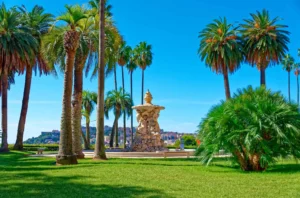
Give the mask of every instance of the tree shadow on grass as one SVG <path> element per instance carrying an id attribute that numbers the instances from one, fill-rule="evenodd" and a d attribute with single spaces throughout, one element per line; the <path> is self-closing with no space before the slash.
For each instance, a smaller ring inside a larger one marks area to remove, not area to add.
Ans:
<path id="1" fill-rule="evenodd" d="M 10 179 L 7 183 L 2 181 L 0 187 L 0 197 L 20 197 L 24 198 L 29 197 L 31 198 L 36 197 L 42 197 L 44 198 L 49 197 L 66 198 L 81 197 L 114 198 L 132 198 L 136 197 L 167 198 L 173 198 L 160 190 L 147 188 L 138 186 L 126 185 L 109 185 L 104 183 L 100 184 L 89 184 L 83 180 L 87 177 L 81 176 L 51 176 L 40 173 L 34 172 L 36 173 L 20 173 L 16 174 L 14 179 Z"/>

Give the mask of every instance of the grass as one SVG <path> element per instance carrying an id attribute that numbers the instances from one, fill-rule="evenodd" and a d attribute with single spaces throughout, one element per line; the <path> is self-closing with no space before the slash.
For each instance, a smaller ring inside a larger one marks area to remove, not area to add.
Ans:
<path id="1" fill-rule="evenodd" d="M 79 165 L 69 166 L 54 166 L 54 158 L 37 158 L 24 156 L 27 153 L 15 152 L 0 155 L 0 197 L 10 198 L 25 197 L 64 197 L 68 198 L 83 197 L 111 198 L 120 197 L 124 198 L 143 197 L 155 198 L 196 197 L 290 197 L 300 197 L 300 166 L 293 161 L 281 161 L 277 165 L 270 167 L 268 171 L 263 173 L 246 173 L 239 170 L 238 167 L 232 167 L 229 162 L 223 159 L 219 159 L 214 162 L 213 166 L 207 167 L 203 166 L 195 159 L 112 159 L 100 162 L 89 159 L 79 160 Z"/>

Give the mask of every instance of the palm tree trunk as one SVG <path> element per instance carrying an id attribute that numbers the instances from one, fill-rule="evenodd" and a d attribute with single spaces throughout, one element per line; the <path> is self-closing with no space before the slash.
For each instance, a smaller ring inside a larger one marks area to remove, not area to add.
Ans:
<path id="1" fill-rule="evenodd" d="M 142 69 L 142 89 L 141 94 L 142 92 L 141 99 L 141 104 L 144 104 L 144 69 Z"/>
<path id="2" fill-rule="evenodd" d="M 266 82 L 265 71 L 266 69 L 263 65 L 260 70 L 260 82 L 261 86 L 266 86 Z"/>
<path id="3" fill-rule="evenodd" d="M 1 145 L 0 152 L 9 152 L 7 139 L 8 137 L 7 118 L 7 99 L 8 79 L 8 73 L 5 69 L 2 75 L 2 141 Z"/>
<path id="4" fill-rule="evenodd" d="M 299 76 L 297 73 L 297 103 L 299 107 Z"/>
<path id="5" fill-rule="evenodd" d="M 115 89 L 117 92 L 117 78 L 116 65 L 114 67 L 114 81 Z"/>
<path id="6" fill-rule="evenodd" d="M 225 69 L 224 70 L 223 76 L 224 78 L 224 83 L 226 98 L 228 100 L 231 98 L 230 89 L 228 74 L 228 72 L 227 68 Z"/>
<path id="7" fill-rule="evenodd" d="M 20 117 L 18 125 L 17 138 L 14 147 L 15 150 L 22 150 L 23 148 L 23 142 L 24 132 L 27 114 L 28 108 L 29 99 L 31 86 L 32 74 L 32 70 L 33 69 L 29 68 L 26 70 L 25 83 L 23 95 L 22 105 L 21 110 Z"/>
<path id="8" fill-rule="evenodd" d="M 118 124 L 118 120 L 119 120 L 117 117 L 117 121 L 115 125 L 115 144 L 118 149 L 119 146 L 119 137 Z"/>
<path id="9" fill-rule="evenodd" d="M 81 122 L 82 114 L 81 116 L 82 102 L 82 95 L 83 87 L 82 89 L 83 83 L 83 71 L 82 71 L 86 60 L 86 56 L 77 55 L 76 60 L 75 58 L 74 85 L 73 97 L 72 106 L 72 141 L 73 151 L 77 156 L 78 159 L 83 159 L 84 157 L 84 153 L 82 152 L 81 133 L 82 129 L 81 126 Z"/>
<path id="10" fill-rule="evenodd" d="M 72 97 L 73 72 L 73 69 L 75 60 L 76 50 L 78 46 L 73 42 L 79 40 L 79 33 L 73 30 L 67 32 L 64 36 L 64 46 L 67 52 L 65 72 L 64 73 L 64 84 L 63 99 L 62 106 L 61 127 L 59 149 L 58 155 L 56 157 L 56 164 L 59 165 L 77 164 L 77 158 L 75 154 L 74 156 L 72 145 L 72 107 L 71 103 Z"/>
<path id="11" fill-rule="evenodd" d="M 130 86 L 131 98 L 131 102 L 133 99 L 133 73 L 131 70 L 130 75 Z M 133 143 L 133 111 L 131 111 L 131 146 Z"/>
<path id="12" fill-rule="evenodd" d="M 126 147 L 126 114 L 124 109 L 123 114 L 123 146 L 125 150 Z M 122 67 L 122 83 L 123 91 L 123 95 L 125 94 L 125 90 L 124 75 L 124 69 L 122 65 L 121 69 Z"/>
<path id="13" fill-rule="evenodd" d="M 114 146 L 114 138 L 116 129 L 115 128 L 117 120 L 116 116 L 113 124 L 111 133 L 110 138 L 110 147 L 113 148 Z"/>
<path id="14" fill-rule="evenodd" d="M 84 134 L 82 130 L 81 129 L 81 134 L 84 142 L 84 146 L 85 150 L 88 150 L 89 148 L 88 144 L 87 139 Z"/>
<path id="15" fill-rule="evenodd" d="M 291 102 L 290 88 L 290 71 L 288 71 L 288 92 L 289 102 Z"/>
<path id="16" fill-rule="evenodd" d="M 88 120 L 86 120 L 86 135 L 87 147 L 85 148 L 90 149 L 90 121 Z"/>
<path id="17" fill-rule="evenodd" d="M 99 62 L 98 71 L 98 83 L 97 114 L 97 124 L 96 141 L 94 155 L 93 159 L 98 160 L 106 160 L 107 158 L 105 153 L 104 132 L 104 87 L 105 79 L 104 81 L 105 75 L 104 76 L 105 66 L 104 54 L 105 48 L 105 35 L 104 31 L 105 25 L 105 11 L 104 13 L 105 5 L 105 0 L 99 0 L 99 17 L 100 15 L 99 24 L 99 54 L 98 58 L 99 56 L 98 64 Z"/>

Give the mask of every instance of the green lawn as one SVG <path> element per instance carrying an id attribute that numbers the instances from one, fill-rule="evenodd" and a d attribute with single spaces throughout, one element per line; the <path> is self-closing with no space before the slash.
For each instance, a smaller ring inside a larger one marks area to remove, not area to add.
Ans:
<path id="1" fill-rule="evenodd" d="M 27 157 L 22 153 L 15 152 L 7 154 L 0 154 L 0 197 L 10 198 L 25 197 L 64 197 L 68 198 L 81 197 L 101 197 L 105 198 L 116 197 L 149 197 L 153 198 L 190 197 L 272 197 L 300 197 L 300 166 L 292 161 L 279 162 L 278 165 L 270 167 L 268 171 L 263 173 L 247 173 L 241 172 L 238 168 L 230 166 L 230 163 L 225 160 L 219 160 L 215 162 L 213 166 L 208 167 L 202 166 L 196 159 L 113 159 L 103 162 L 93 161 L 90 159 L 79 160 L 79 165 L 73 166 L 62 166 L 58 167 L 54 165 L 54 158 L 39 158 Z"/>

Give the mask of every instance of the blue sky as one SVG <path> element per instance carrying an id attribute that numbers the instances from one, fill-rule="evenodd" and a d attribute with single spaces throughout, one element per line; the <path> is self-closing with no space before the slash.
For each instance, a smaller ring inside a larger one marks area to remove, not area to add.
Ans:
<path id="1" fill-rule="evenodd" d="M 145 72 L 145 89 L 149 89 L 154 97 L 153 103 L 167 107 L 161 114 L 159 119 L 161 128 L 172 131 L 187 132 L 194 132 L 201 120 L 212 106 L 225 98 L 223 79 L 221 75 L 214 74 L 200 60 L 197 54 L 199 44 L 198 33 L 215 18 L 226 16 L 231 23 L 239 24 L 244 18 L 249 18 L 249 14 L 264 8 L 268 9 L 272 17 L 279 16 L 283 19 L 282 23 L 288 25 L 291 33 L 289 46 L 291 54 L 296 58 L 297 50 L 300 46 L 300 27 L 299 23 L 300 3 L 296 0 L 275 1 L 271 0 L 214 0 L 190 0 L 186 1 L 178 0 L 109 0 L 113 7 L 112 11 L 118 27 L 128 44 L 134 47 L 141 41 L 145 41 L 153 46 L 153 64 Z M 34 77 L 32 83 L 32 89 L 25 132 L 25 139 L 39 135 L 41 131 L 47 131 L 60 128 L 61 109 L 63 84 L 63 75 L 61 74 L 56 78 L 52 76 Z M 17 76 L 15 84 L 9 92 L 9 106 L 8 139 L 11 144 L 15 141 L 17 127 L 21 105 L 24 82 L 24 76 Z M 3 0 L 8 7 L 23 4 L 29 9 L 38 4 L 46 8 L 47 12 L 51 12 L 56 16 L 63 12 L 65 4 L 86 4 L 88 0 L 54 0 L 50 1 L 34 0 Z M 234 74 L 230 76 L 231 92 L 249 85 L 259 86 L 259 73 L 257 69 L 245 64 Z M 286 96 L 287 90 L 287 73 L 282 70 L 281 65 L 267 69 L 267 87 L 275 91 L 281 90 Z M 141 94 L 141 71 L 137 70 L 134 74 L 134 103 L 139 105 Z M 84 79 L 84 89 L 96 91 L 96 80 Z M 292 75 L 291 84 L 292 98 L 296 101 L 296 78 Z M 106 91 L 113 89 L 113 75 L 106 80 Z M 121 68 L 118 68 L 118 85 L 121 86 Z M 129 77 L 126 71 L 125 83 L 129 92 Z M 112 126 L 113 117 L 104 123 Z M 92 120 L 97 119 L 94 113 Z M 93 127 L 96 122 L 92 122 Z"/>

